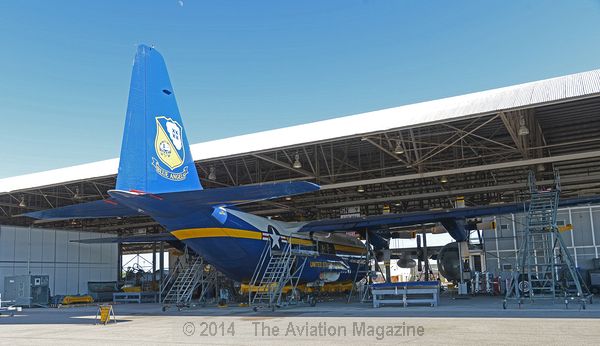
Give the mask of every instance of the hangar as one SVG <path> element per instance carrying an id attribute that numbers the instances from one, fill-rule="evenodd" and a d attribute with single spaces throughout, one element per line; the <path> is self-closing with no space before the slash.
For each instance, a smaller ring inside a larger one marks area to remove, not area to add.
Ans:
<path id="1" fill-rule="evenodd" d="M 454 207 L 456 198 L 464 198 L 466 204 L 476 206 L 518 201 L 526 191 L 528 170 L 535 170 L 540 184 L 549 183 L 555 169 L 560 170 L 563 198 L 598 194 L 600 187 L 600 116 L 600 69 L 561 77 L 290 127 L 196 144 L 190 147 L 204 188 L 255 184 L 267 182 L 305 180 L 321 184 L 321 190 L 314 193 L 244 205 L 241 210 L 282 220 L 306 220 L 342 217 L 346 214 L 375 215 L 390 211 L 396 213 Z M 119 270 L 119 254 L 156 249 L 156 244 L 104 244 L 86 245 L 74 243 L 69 240 L 117 235 L 161 233 L 162 227 L 147 217 L 53 221 L 36 221 L 19 215 L 25 212 L 52 208 L 106 198 L 108 190 L 114 188 L 118 158 L 0 180 L 0 220 L 1 276 L 48 273 L 55 294 L 73 294 L 82 292 L 85 281 L 115 280 Z M 592 259 L 598 257 L 600 233 L 600 207 L 587 206 L 561 210 L 561 219 L 576 226 L 568 245 L 579 266 L 592 267 Z M 509 258 L 515 255 L 519 216 L 498 216 L 497 228 L 485 234 L 487 250 Z M 501 268 L 500 260 L 490 258 L 487 269 Z"/>

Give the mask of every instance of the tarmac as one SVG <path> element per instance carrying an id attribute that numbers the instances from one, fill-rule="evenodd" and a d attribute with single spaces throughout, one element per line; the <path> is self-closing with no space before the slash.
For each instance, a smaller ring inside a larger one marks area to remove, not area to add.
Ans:
<path id="1" fill-rule="evenodd" d="M 568 309 L 563 302 L 544 302 L 525 303 L 521 307 L 510 301 L 507 309 L 503 309 L 501 297 L 478 296 L 465 299 L 442 298 L 439 306 L 385 306 L 376 309 L 367 303 L 347 303 L 341 300 L 321 302 L 314 307 L 302 304 L 280 308 L 276 311 L 253 311 L 249 308 L 230 305 L 226 307 L 209 306 L 183 310 L 171 309 L 163 312 L 161 304 L 113 304 L 117 322 L 104 325 L 95 323 L 96 306 L 57 308 L 36 308 L 26 309 L 12 317 L 0 315 L 0 344 L 14 345 L 49 344 L 121 344 L 144 345 L 173 344 L 249 345 L 314 344 L 343 345 L 397 344 L 402 343 L 463 345 L 480 344 L 548 344 L 583 345 L 598 344 L 600 337 L 600 303 L 588 305 L 583 310 L 579 304 L 570 303 Z"/>

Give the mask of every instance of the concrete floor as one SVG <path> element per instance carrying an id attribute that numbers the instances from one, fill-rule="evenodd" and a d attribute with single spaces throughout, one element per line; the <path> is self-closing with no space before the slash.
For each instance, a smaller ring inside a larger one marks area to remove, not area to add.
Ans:
<path id="1" fill-rule="evenodd" d="M 406 308 L 392 306 L 373 309 L 368 304 L 336 302 L 321 302 L 315 308 L 304 305 L 284 308 L 275 312 L 252 312 L 249 308 L 232 306 L 226 308 L 206 307 L 192 310 L 163 312 L 159 304 L 122 304 L 114 305 L 118 323 L 104 326 L 94 324 L 95 307 L 76 307 L 56 309 L 27 309 L 14 317 L 0 316 L 0 344 L 113 344 L 117 343 L 138 344 L 239 344 L 248 345 L 325 343 L 334 345 L 419 343 L 452 344 L 597 344 L 600 339 L 600 303 L 587 306 L 585 311 L 574 305 L 565 310 L 564 304 L 538 303 L 525 305 L 520 309 L 514 304 L 506 310 L 502 310 L 502 299 L 492 297 L 476 297 L 458 300 L 444 297 L 438 307 L 415 306 Z"/>

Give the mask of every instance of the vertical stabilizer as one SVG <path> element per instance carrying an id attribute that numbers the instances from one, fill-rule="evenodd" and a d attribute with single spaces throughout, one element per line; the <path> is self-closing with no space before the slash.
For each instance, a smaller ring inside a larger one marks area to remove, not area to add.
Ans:
<path id="1" fill-rule="evenodd" d="M 186 134 L 169 78 L 165 63 L 160 53 L 153 48 L 141 44 L 137 50 L 132 73 L 126 119 L 122 144 L 116 189 L 128 191 L 135 190 L 151 193 L 157 193 L 196 190 L 202 189 L 190 151 Z"/>

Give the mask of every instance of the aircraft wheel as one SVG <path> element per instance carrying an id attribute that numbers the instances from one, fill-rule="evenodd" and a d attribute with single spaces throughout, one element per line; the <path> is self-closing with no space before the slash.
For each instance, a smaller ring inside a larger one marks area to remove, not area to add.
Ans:
<path id="1" fill-rule="evenodd" d="M 255 306 L 251 309 L 255 312 L 259 311 L 258 310 L 258 307 Z"/>
<path id="2" fill-rule="evenodd" d="M 317 300 L 316 296 L 311 296 L 309 299 L 309 303 L 311 307 L 312 307 L 316 306 L 317 302 Z"/>
<path id="3" fill-rule="evenodd" d="M 302 296 L 301 291 L 296 288 L 288 292 L 286 296 L 286 300 L 288 304 L 296 304 L 301 301 L 302 301 Z"/>

